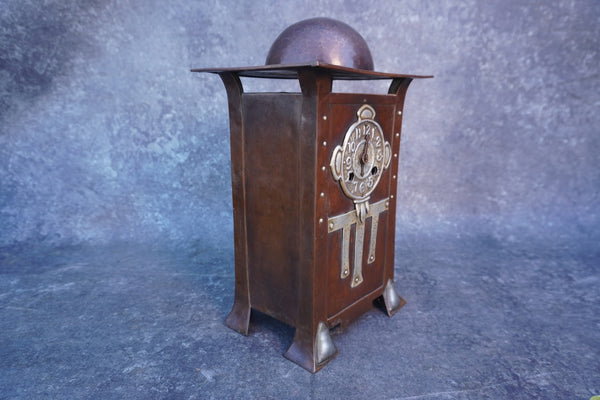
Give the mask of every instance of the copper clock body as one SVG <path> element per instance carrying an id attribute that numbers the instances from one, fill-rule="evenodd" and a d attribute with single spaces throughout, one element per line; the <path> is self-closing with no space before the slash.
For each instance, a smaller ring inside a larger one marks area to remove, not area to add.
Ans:
<path id="1" fill-rule="evenodd" d="M 388 315 L 392 315 L 405 303 L 394 291 L 394 250 L 397 180 L 404 98 L 411 81 L 422 76 L 383 73 L 314 60 L 310 62 L 276 64 L 256 67 L 197 69 L 191 71 L 218 73 L 227 89 L 230 122 L 235 255 L 235 287 L 234 304 L 225 324 L 237 331 L 247 335 L 252 309 L 257 310 L 296 328 L 294 338 L 284 357 L 315 373 L 338 353 L 328 330 L 352 321 L 373 307 L 373 301 L 380 299 Z M 240 77 L 298 79 L 302 93 L 245 93 Z M 334 79 L 355 80 L 385 79 L 392 81 L 387 94 L 338 93 L 331 92 Z"/>

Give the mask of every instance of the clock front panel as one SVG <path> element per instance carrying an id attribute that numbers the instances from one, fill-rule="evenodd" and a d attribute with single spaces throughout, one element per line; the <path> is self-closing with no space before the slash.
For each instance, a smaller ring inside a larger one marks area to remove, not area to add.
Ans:
<path id="1" fill-rule="evenodd" d="M 327 148 L 319 162 L 327 161 L 327 178 L 325 183 L 327 203 L 327 257 L 327 305 L 328 319 L 333 320 L 348 307 L 384 287 L 389 266 L 385 265 L 387 257 L 389 239 L 394 236 L 394 219 L 389 215 L 396 210 L 393 205 L 396 188 L 396 181 L 392 166 L 397 162 L 397 144 L 394 140 L 399 141 L 394 132 L 395 98 L 391 96 L 330 94 Z M 358 95 L 361 102 L 356 102 Z"/>

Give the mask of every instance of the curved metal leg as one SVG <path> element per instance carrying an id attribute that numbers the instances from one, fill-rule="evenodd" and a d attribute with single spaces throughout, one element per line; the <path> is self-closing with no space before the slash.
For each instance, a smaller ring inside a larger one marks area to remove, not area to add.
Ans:
<path id="1" fill-rule="evenodd" d="M 324 322 L 319 322 L 315 333 L 309 338 L 305 337 L 308 331 L 297 328 L 293 343 L 286 352 L 284 356 L 295 363 L 313 373 L 316 372 L 337 355 L 337 350 L 329 333 L 329 329 Z"/>
<path id="2" fill-rule="evenodd" d="M 243 304 L 239 302 L 235 301 L 231 311 L 225 320 L 225 325 L 234 330 L 244 335 L 248 335 L 249 326 L 251 310 L 250 306 Z"/>
<path id="3" fill-rule="evenodd" d="M 392 279 L 388 279 L 387 283 L 382 296 L 387 315 L 390 317 L 392 316 L 406 303 L 405 300 L 400 297 L 395 290 Z"/>

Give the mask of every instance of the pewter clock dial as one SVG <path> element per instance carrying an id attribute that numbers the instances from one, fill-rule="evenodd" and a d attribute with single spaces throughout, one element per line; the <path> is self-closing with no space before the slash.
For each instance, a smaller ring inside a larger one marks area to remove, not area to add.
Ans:
<path id="1" fill-rule="evenodd" d="M 365 200 L 375 188 L 381 177 L 383 170 L 388 167 L 390 161 L 391 147 L 389 143 L 385 141 L 381 127 L 374 119 L 375 115 L 374 109 L 368 105 L 364 105 L 357 111 L 358 121 L 351 125 L 346 134 L 342 146 L 337 146 L 334 150 L 330 165 L 334 178 L 339 181 L 344 193 L 353 200 Z"/>
<path id="2" fill-rule="evenodd" d="M 346 133 L 342 146 L 338 146 L 334 149 L 330 164 L 331 171 L 335 179 L 339 181 L 344 194 L 355 202 L 359 220 L 368 212 L 368 199 L 380 180 L 383 172 L 389 165 L 391 156 L 391 146 L 385 139 L 380 125 L 374 119 L 376 114 L 374 108 L 366 104 L 357 111 L 358 120 L 352 124 Z"/>

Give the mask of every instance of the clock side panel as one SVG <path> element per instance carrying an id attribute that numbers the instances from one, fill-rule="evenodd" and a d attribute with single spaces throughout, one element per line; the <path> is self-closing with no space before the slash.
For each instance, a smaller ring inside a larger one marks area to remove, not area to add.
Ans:
<path id="1" fill-rule="evenodd" d="M 328 317 L 332 326 L 350 319 L 343 314 L 353 315 L 357 313 L 347 311 L 361 302 L 372 302 L 373 298 L 382 293 L 386 279 L 386 253 L 390 234 L 394 235 L 394 228 L 389 226 L 389 214 L 390 190 L 396 186 L 392 183 L 391 165 L 395 160 L 391 159 L 389 166 L 382 171 L 378 184 L 368 197 L 369 212 L 363 223 L 357 220 L 355 201 L 344 193 L 340 183 L 328 168 L 329 178 L 325 186 L 328 200 L 328 227 L 326 260 L 328 289 L 327 304 Z M 327 166 L 337 145 L 342 146 L 348 130 L 357 120 L 357 111 L 365 104 L 370 105 L 376 112 L 374 119 L 381 127 L 385 142 L 393 143 L 393 123 L 395 108 L 394 96 L 340 94 L 331 96 L 329 112 L 331 120 L 328 141 L 332 144 L 327 155 Z M 365 309 L 365 304 L 357 308 Z M 340 221 L 340 226 L 333 226 Z"/>
<path id="2" fill-rule="evenodd" d="M 244 128 L 245 132 L 244 153 L 246 160 L 245 182 L 246 200 L 245 210 L 248 247 L 248 270 L 251 307 L 291 325 L 295 324 L 297 311 L 298 223 L 298 156 L 297 151 L 299 118 L 302 102 L 302 95 L 286 93 L 249 93 L 243 95 Z"/>

